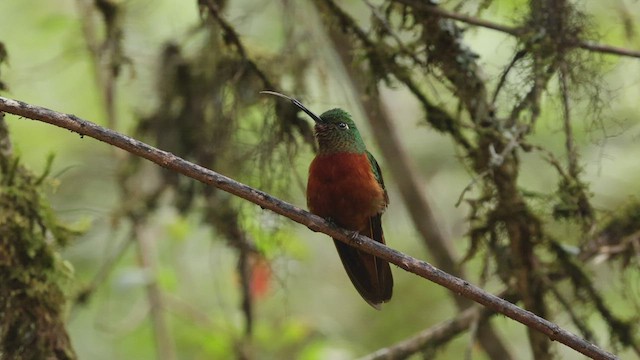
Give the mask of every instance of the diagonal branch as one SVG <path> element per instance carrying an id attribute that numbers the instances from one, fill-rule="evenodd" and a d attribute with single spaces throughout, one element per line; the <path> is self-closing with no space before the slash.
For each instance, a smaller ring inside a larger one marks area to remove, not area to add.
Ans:
<path id="1" fill-rule="evenodd" d="M 73 131 L 83 136 L 89 136 L 151 161 L 161 166 L 199 181 L 216 187 L 306 226 L 313 231 L 319 231 L 362 251 L 371 254 L 444 287 L 456 293 L 481 304 L 492 310 L 496 311 L 546 335 L 552 340 L 560 342 L 593 359 L 616 359 L 616 356 L 549 321 L 519 307 L 503 299 L 491 294 L 464 280 L 451 275 L 424 261 L 414 258 L 354 232 L 342 229 L 319 217 L 261 191 L 253 188 L 167 152 L 156 148 L 135 139 L 77 117 L 0 96 L 0 111 L 44 122 Z"/>
<path id="2" fill-rule="evenodd" d="M 440 344 L 444 344 L 465 331 L 475 323 L 486 319 L 496 313 L 489 309 L 475 306 L 468 308 L 458 314 L 455 318 L 439 323 L 424 330 L 412 337 L 385 348 L 380 349 L 359 359 L 360 360 L 381 360 L 392 359 L 396 360 L 405 359 L 414 354 L 426 348 L 432 348 Z M 501 295 L 512 300 L 517 299 L 517 297 L 504 291 Z"/>

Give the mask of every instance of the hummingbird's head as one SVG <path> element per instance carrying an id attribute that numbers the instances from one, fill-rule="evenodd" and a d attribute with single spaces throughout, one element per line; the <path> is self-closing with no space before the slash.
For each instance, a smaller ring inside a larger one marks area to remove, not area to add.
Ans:
<path id="1" fill-rule="evenodd" d="M 310 116 L 315 122 L 315 134 L 319 147 L 319 152 L 322 154 L 339 153 L 343 152 L 352 153 L 364 153 L 366 148 L 359 132 L 349 113 L 341 109 L 336 108 L 325 112 L 319 116 L 308 109 L 297 100 L 284 94 L 272 91 L 261 91 L 261 93 L 281 97 L 291 101 L 296 106 Z"/>
<path id="2" fill-rule="evenodd" d="M 352 119 L 350 114 L 340 108 L 336 108 L 327 111 L 319 116 L 320 121 L 316 121 L 315 130 L 315 134 L 318 141 L 320 153 L 336 153 L 340 152 L 357 153 L 364 153 L 366 149 L 363 141 L 355 123 Z"/>

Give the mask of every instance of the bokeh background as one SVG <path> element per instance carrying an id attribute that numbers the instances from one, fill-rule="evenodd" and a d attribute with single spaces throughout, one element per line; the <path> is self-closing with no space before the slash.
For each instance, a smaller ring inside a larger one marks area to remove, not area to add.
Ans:
<path id="1" fill-rule="evenodd" d="M 68 290 L 71 297 L 92 287 L 86 300 L 69 303 L 68 331 L 80 359 L 143 359 L 166 358 L 156 350 L 163 347 L 178 359 L 222 359 L 246 357 L 260 359 L 351 359 L 392 344 L 459 313 L 446 290 L 394 267 L 394 299 L 378 312 L 366 305 L 352 287 L 328 238 L 249 204 L 234 201 L 233 208 L 242 216 L 241 226 L 265 256 L 251 259 L 254 324 L 251 339 L 247 341 L 237 249 L 208 221 L 210 201 L 196 198 L 181 210 L 179 192 L 189 188 L 190 179 L 177 179 L 174 191 L 161 192 L 138 232 L 127 214 L 140 191 L 146 202 L 162 177 L 154 167 L 138 163 L 124 191 L 122 183 L 126 155 L 102 143 L 45 124 L 7 116 L 15 151 L 34 172 L 42 172 L 49 154 L 56 155 L 47 191 L 57 215 L 85 232 L 61 252 L 74 269 L 74 279 Z M 111 1 L 118 6 L 122 56 L 112 104 L 105 105 L 99 58 L 92 56 L 89 31 L 98 39 L 107 37 L 103 19 L 82 0 L 4 0 L 0 2 L 0 37 L 9 55 L 0 75 L 9 88 L 2 95 L 79 116 L 127 134 L 146 134 L 141 140 L 157 145 L 175 134 L 175 124 L 162 124 L 149 133 L 139 129 L 142 122 L 157 124 L 162 95 L 160 82 L 167 68 L 162 65 L 169 43 L 180 45 L 184 59 L 196 59 L 206 48 L 212 58 L 224 43 L 209 40 L 201 28 L 203 20 L 196 1 L 156 0 Z M 280 77 L 282 90 L 305 88 L 304 103 L 317 113 L 336 106 L 352 112 L 372 153 L 378 155 L 377 146 L 331 51 L 326 49 L 317 12 L 305 1 L 239 0 L 226 3 L 222 16 L 236 29 L 248 53 Z M 598 54 L 596 62 L 601 103 L 594 105 L 587 94 L 572 103 L 576 141 L 594 207 L 604 218 L 637 197 L 639 180 L 640 128 L 637 117 L 640 94 L 640 64 L 637 59 Z M 468 250 L 468 206 L 455 204 L 474 176 L 462 165 L 452 141 L 424 123 L 421 108 L 402 86 L 381 87 L 382 96 L 413 166 L 423 179 L 422 188 L 433 206 L 439 224 L 459 258 Z M 262 136 L 275 141 L 261 121 L 269 117 L 268 126 L 278 126 L 273 99 L 235 91 L 232 96 L 247 96 L 251 109 L 225 112 L 239 116 L 237 143 L 224 148 L 245 156 L 226 158 L 216 170 L 268 191 L 303 208 L 307 168 L 313 156 L 313 147 L 298 137 L 291 147 L 260 149 Z M 635 49 L 640 48 L 637 23 L 640 19 L 640 2 L 632 0 L 601 1 L 587 0 L 579 5 L 589 17 L 589 30 L 599 42 Z M 384 174 L 391 201 L 383 220 L 388 245 L 418 258 L 433 261 L 416 232 L 399 195 L 394 174 L 386 174 L 384 159 L 377 155 Z M 623 317 L 637 313 L 628 298 L 640 295 L 638 268 L 620 274 L 617 268 L 606 263 L 590 265 L 590 273 L 611 306 Z M 464 37 L 493 84 L 512 54 L 515 42 L 507 35 L 484 29 L 469 28 Z M 564 145 L 558 100 L 549 96 L 530 141 L 561 155 Z M 523 153 L 519 185 L 534 193 L 548 193 L 558 182 L 553 169 L 537 154 Z M 521 17 L 526 0 L 465 1 L 462 10 L 489 6 L 480 17 L 509 24 Z M 530 358 L 525 327 L 499 315 L 491 321 L 517 359 Z M 474 360 L 487 358 L 465 333 L 435 353 L 439 359 L 460 359 L 471 350 Z M 167 337 L 158 339 L 149 297 L 149 283 L 155 283 L 162 297 L 161 315 Z M 339 4 L 367 25 L 370 12 L 366 1 L 347 1 Z M 469 280 L 477 284 L 482 266 L 482 255 L 466 263 Z M 556 237 L 572 238 L 576 227 L 560 222 L 550 225 Z M 607 347 L 607 329 L 600 320 L 592 319 L 600 345 Z M 266 152 L 276 153 L 279 165 L 259 166 Z M 583 358 L 571 350 L 558 346 L 559 359 Z M 483 286 L 492 293 L 501 290 L 500 282 L 490 278 Z M 565 314 L 558 310 L 554 319 L 561 325 L 573 329 Z M 296 32 L 297 43 L 283 39 L 287 32 Z M 146 237 L 142 244 L 132 238 L 132 233 Z M 211 148 L 223 138 L 211 136 Z M 245 167 L 233 168 L 234 161 L 244 161 Z M 444 93 L 439 101 L 447 103 L 452 97 Z M 457 3 L 446 0 L 444 6 L 453 9 Z M 620 354 L 633 358 L 631 350 Z M 157 341 L 171 342 L 159 347 Z"/>

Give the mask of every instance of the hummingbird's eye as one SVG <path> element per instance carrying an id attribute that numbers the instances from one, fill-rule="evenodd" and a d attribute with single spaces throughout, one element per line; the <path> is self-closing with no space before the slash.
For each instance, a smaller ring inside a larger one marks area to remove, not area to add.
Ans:
<path id="1" fill-rule="evenodd" d="M 339 124 L 338 122 L 338 127 L 341 129 L 345 130 L 349 129 L 349 127 L 346 123 L 342 122 L 340 122 Z"/>

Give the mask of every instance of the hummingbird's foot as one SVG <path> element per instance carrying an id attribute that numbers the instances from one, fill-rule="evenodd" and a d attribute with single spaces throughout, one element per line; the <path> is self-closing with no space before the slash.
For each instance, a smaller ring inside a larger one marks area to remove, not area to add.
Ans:
<path id="1" fill-rule="evenodd" d="M 351 231 L 349 237 L 352 241 L 356 241 L 357 239 L 360 234 L 358 231 Z M 326 217 L 325 220 L 330 223 L 332 227 L 336 228 L 340 228 L 340 226 L 330 217 Z"/>

